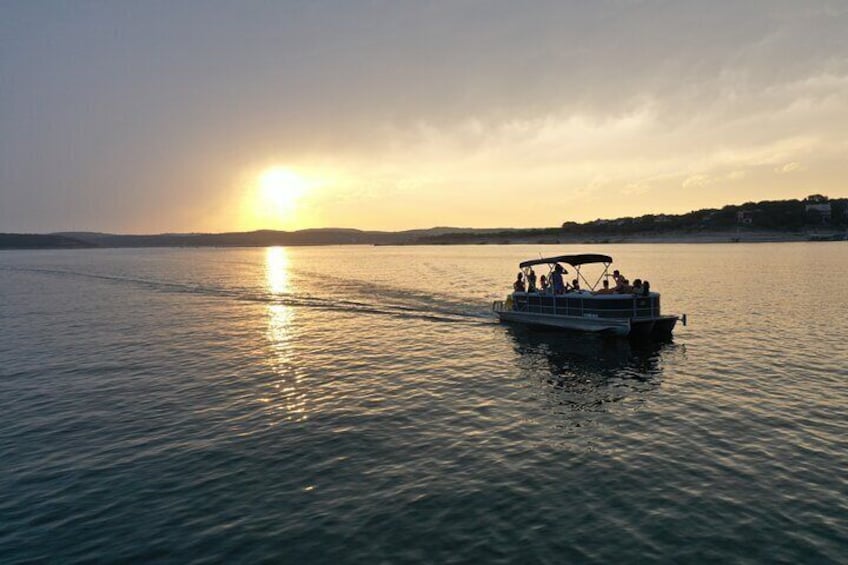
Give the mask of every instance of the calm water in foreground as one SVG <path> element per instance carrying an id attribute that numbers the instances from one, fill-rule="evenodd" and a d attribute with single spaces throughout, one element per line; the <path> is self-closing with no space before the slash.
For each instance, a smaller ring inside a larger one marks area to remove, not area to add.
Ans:
<path id="1" fill-rule="evenodd" d="M 848 551 L 848 243 L 706 245 L 386 247 L 0 252 L 0 561 L 270 561 L 299 563 L 712 561 L 846 563 Z M 609 252 L 626 275 L 648 279 L 663 296 L 664 311 L 690 314 L 690 325 L 677 328 L 672 344 L 639 345 L 620 340 L 527 332 L 497 324 L 488 310 L 493 299 L 503 298 L 522 258 L 578 251 Z"/>

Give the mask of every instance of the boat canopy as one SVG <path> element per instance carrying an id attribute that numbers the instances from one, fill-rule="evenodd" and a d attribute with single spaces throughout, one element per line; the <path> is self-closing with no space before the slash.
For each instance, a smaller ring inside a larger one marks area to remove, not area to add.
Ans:
<path id="1" fill-rule="evenodd" d="M 565 255 L 547 258 L 536 259 L 520 262 L 519 267 L 523 269 L 534 265 L 547 264 L 565 263 L 576 267 L 584 264 L 599 263 L 612 264 L 612 258 L 608 256 L 599 254 L 577 254 L 575 255 Z"/>

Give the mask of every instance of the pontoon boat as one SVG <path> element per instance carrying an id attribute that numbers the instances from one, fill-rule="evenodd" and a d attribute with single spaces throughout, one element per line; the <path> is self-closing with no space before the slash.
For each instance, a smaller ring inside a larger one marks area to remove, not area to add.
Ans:
<path id="1" fill-rule="evenodd" d="M 675 315 L 662 315 L 660 311 L 660 294 L 645 288 L 636 291 L 614 292 L 599 292 L 596 288 L 602 280 L 610 278 L 609 269 L 613 259 L 609 256 L 597 254 L 577 254 L 530 260 L 519 263 L 524 280 L 528 280 L 533 266 L 546 264 L 549 268 L 548 281 L 555 275 L 556 270 L 566 274 L 563 264 L 571 266 L 583 290 L 558 288 L 555 292 L 551 286 L 545 290 L 515 291 L 504 300 L 493 302 L 493 310 L 502 322 L 514 322 L 529 325 L 601 333 L 622 336 L 638 336 L 669 337 L 676 323 L 682 317 Z M 589 264 L 603 264 L 603 272 L 593 283 L 586 279 L 580 268 Z M 687 321 L 683 315 L 684 326 Z"/>

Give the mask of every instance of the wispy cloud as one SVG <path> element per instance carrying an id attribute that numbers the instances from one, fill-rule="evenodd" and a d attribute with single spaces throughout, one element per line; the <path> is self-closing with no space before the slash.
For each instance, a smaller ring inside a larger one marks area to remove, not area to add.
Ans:
<path id="1" fill-rule="evenodd" d="M 784 174 L 796 172 L 803 170 L 803 168 L 801 164 L 797 162 L 793 161 L 785 164 L 775 169 L 776 172 Z"/>

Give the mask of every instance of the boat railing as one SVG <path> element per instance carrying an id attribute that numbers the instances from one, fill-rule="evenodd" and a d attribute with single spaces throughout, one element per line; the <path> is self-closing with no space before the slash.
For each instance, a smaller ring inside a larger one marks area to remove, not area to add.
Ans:
<path id="1" fill-rule="evenodd" d="M 511 305 L 505 305 L 501 300 L 492 305 L 495 311 L 511 310 L 519 312 L 553 315 L 560 315 L 586 317 L 615 318 L 648 318 L 660 316 L 660 304 L 659 295 L 618 297 L 599 301 L 592 296 L 544 295 L 528 293 L 521 294 L 515 293 Z"/>

